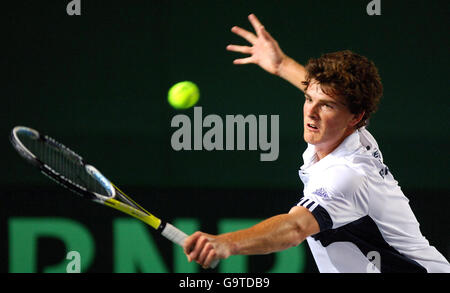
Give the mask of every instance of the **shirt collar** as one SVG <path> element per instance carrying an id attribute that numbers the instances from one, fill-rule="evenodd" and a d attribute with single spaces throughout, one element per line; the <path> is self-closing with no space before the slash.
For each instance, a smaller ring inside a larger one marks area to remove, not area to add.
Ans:
<path id="1" fill-rule="evenodd" d="M 358 129 L 348 136 L 344 140 L 335 150 L 318 162 L 321 164 L 315 164 L 317 161 L 317 156 L 315 150 L 315 146 L 310 144 L 309 143 L 307 148 L 303 154 L 303 159 L 304 163 L 300 170 L 305 170 L 315 165 L 321 165 L 327 161 L 331 159 L 339 157 L 343 157 L 350 153 L 352 153 L 356 150 L 361 146 L 359 134 L 360 130 Z"/>

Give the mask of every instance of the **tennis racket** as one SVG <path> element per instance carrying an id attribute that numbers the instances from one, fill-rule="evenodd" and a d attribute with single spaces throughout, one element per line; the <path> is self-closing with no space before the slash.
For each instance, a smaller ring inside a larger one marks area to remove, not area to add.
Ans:
<path id="1" fill-rule="evenodd" d="M 12 145 L 24 159 L 40 170 L 44 175 L 63 186 L 87 199 L 110 207 L 125 213 L 138 219 L 151 226 L 164 237 L 177 244 L 182 246 L 187 235 L 183 232 L 169 223 L 161 220 L 147 211 L 126 195 L 97 170 L 95 167 L 85 162 L 83 158 L 67 147 L 54 139 L 46 135 L 41 135 L 37 130 L 22 126 L 15 126 L 12 131 L 10 138 Z M 219 262 L 217 259 L 210 267 L 215 268 Z"/>

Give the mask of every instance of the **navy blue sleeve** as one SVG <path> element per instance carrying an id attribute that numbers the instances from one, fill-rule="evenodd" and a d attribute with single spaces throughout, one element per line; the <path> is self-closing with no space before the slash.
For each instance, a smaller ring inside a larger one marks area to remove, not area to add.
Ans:
<path id="1" fill-rule="evenodd" d="M 319 225 L 320 229 L 321 232 L 332 228 L 333 224 L 332 220 L 330 216 L 326 210 L 313 200 L 304 197 L 299 200 L 298 206 L 302 206 L 306 208 L 312 213 Z"/>

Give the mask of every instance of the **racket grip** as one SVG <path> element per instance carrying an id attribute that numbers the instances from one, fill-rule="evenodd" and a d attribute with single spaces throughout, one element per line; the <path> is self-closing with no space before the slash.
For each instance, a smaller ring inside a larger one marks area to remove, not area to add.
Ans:
<path id="1" fill-rule="evenodd" d="M 219 264 L 219 259 L 214 260 L 210 265 L 210 268 L 213 269 Z"/>
<path id="2" fill-rule="evenodd" d="M 165 227 L 164 228 L 161 233 L 162 235 L 171 241 L 181 246 L 183 246 L 183 244 L 184 240 L 189 236 L 183 232 L 169 223 L 166 223 Z"/>
<path id="3" fill-rule="evenodd" d="M 188 235 L 174 226 L 167 222 L 164 228 L 161 233 L 162 235 L 171 241 L 181 246 L 183 246 L 184 241 L 188 236 Z M 211 263 L 210 268 L 214 268 L 218 265 L 219 261 L 220 260 L 215 260 Z"/>

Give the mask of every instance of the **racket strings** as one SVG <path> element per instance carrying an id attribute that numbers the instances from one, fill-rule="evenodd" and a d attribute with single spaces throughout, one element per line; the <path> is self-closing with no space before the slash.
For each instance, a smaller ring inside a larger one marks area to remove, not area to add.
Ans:
<path id="1" fill-rule="evenodd" d="M 105 190 L 100 183 L 87 173 L 81 157 L 63 145 L 46 136 L 46 139 L 34 139 L 25 135 L 20 137 L 19 137 L 23 145 L 41 161 L 61 177 L 85 189 L 101 194 L 106 194 Z"/>

